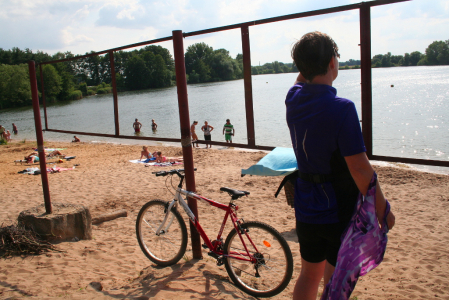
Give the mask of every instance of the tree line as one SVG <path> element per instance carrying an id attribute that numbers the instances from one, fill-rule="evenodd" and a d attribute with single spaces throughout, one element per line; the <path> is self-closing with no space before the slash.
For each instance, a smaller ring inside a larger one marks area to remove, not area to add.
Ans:
<path id="1" fill-rule="evenodd" d="M 90 95 L 109 93 L 113 90 L 111 86 L 112 78 L 109 54 L 89 56 L 85 58 L 53 64 L 42 64 L 42 79 L 38 67 L 37 72 L 39 94 L 41 98 L 41 80 L 43 79 L 46 101 L 52 103 L 60 101 L 77 100 Z M 114 69 L 118 91 L 171 87 L 175 83 L 174 61 L 169 51 L 161 46 L 151 45 L 138 50 L 114 52 Z M 34 60 L 37 64 L 45 62 L 76 57 L 71 52 L 59 53 L 52 55 L 39 51 L 34 53 L 29 49 L 22 50 L 18 48 L 7 50 L 0 48 L 0 109 L 31 105 L 31 94 L 27 61 Z M 243 78 L 243 55 L 238 53 L 234 59 L 226 49 L 214 49 L 204 43 L 197 43 L 188 47 L 185 54 L 185 60 L 187 79 L 187 83 L 212 82 L 239 79 Z M 373 55 L 371 67 L 413 66 L 430 65 L 449 65 L 449 40 L 432 42 L 426 49 L 424 54 L 416 51 L 402 55 L 382 54 Z M 252 75 L 285 73 L 298 71 L 294 63 L 283 63 L 276 61 L 259 66 L 252 66 L 251 71 Z M 360 68 L 360 61 L 351 59 L 346 62 L 340 62 L 340 69 Z"/>

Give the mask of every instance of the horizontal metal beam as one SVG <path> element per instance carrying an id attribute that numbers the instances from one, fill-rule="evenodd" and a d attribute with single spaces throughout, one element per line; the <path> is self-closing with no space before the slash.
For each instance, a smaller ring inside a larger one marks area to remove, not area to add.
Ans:
<path id="1" fill-rule="evenodd" d="M 229 30 L 236 29 L 248 26 L 252 26 L 266 24 L 281 21 L 296 19 L 301 18 L 321 15 L 325 14 L 334 13 L 358 9 L 363 5 L 370 6 L 376 6 L 390 4 L 398 2 L 412 1 L 410 0 L 379 0 L 377 1 L 373 1 L 347 5 L 330 8 L 311 11 L 292 14 L 270 18 L 241 23 L 202 30 L 192 32 L 184 33 L 184 37 L 194 36 L 199 35 L 216 32 Z"/>
<path id="2" fill-rule="evenodd" d="M 407 158 L 399 157 L 394 157 L 384 156 L 372 155 L 369 160 L 374 160 L 390 162 L 397 162 L 409 164 L 427 165 L 432 166 L 449 167 L 449 161 L 428 160 L 422 159 Z"/>
<path id="3" fill-rule="evenodd" d="M 63 62 L 76 60 L 99 55 L 105 54 L 112 51 L 113 52 L 136 47 L 163 42 L 172 40 L 172 36 L 168 36 L 170 37 L 166 37 L 158 39 L 143 42 L 127 45 L 98 52 L 96 52 L 80 56 L 76 56 L 72 58 L 68 58 L 59 60 L 43 62 L 39 63 L 41 64 L 50 64 Z"/>
<path id="4" fill-rule="evenodd" d="M 47 129 L 42 131 L 64 133 L 78 135 L 95 136 L 111 138 L 125 139 L 140 140 L 146 140 L 168 142 L 172 142 L 181 144 L 181 139 L 172 138 L 150 137 L 138 136 L 116 135 L 110 134 L 92 133 L 86 132 L 72 131 L 52 129 Z M 208 141 L 208 144 L 219 146 L 222 146 L 239 148 L 270 151 L 274 149 L 274 146 L 258 146 L 260 145 L 251 146 L 247 144 L 243 144 L 235 143 L 230 144 L 225 142 Z M 206 144 L 206 141 L 198 140 L 198 143 L 202 144 Z"/>

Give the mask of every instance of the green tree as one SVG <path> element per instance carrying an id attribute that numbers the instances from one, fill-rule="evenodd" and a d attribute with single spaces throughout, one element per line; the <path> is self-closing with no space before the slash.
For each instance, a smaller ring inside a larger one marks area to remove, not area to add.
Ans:
<path id="1" fill-rule="evenodd" d="M 213 48 L 204 43 L 197 43 L 188 47 L 185 56 L 186 73 L 190 75 L 194 71 L 199 77 L 200 82 L 205 82 L 210 81 L 211 77 L 211 69 L 209 65 L 211 59 L 213 55 Z"/>
<path id="2" fill-rule="evenodd" d="M 53 65 L 47 64 L 42 66 L 42 74 L 43 78 L 40 78 L 40 73 L 38 73 L 38 79 L 39 83 L 40 83 L 43 79 L 44 87 L 45 99 L 51 103 L 57 101 L 57 97 L 62 89 L 62 79 Z M 41 86 L 40 84 L 37 85 Z"/>
<path id="3" fill-rule="evenodd" d="M 234 65 L 232 61 L 233 60 L 228 51 L 224 49 L 216 49 L 213 53 L 210 59 L 211 77 L 213 81 L 227 80 L 231 80 L 236 78 L 234 69 Z"/>
<path id="4" fill-rule="evenodd" d="M 449 40 L 444 41 L 435 41 L 428 46 L 425 51 L 427 57 L 427 61 L 429 65 L 448 65 L 449 63 Z"/>
<path id="5" fill-rule="evenodd" d="M 410 64 L 410 55 L 409 53 L 405 53 L 403 59 L 402 63 L 400 64 L 403 66 L 409 66 Z"/>
<path id="6" fill-rule="evenodd" d="M 410 65 L 412 66 L 416 66 L 421 59 L 422 55 L 419 51 L 415 51 L 411 53 L 410 54 Z"/>
<path id="7" fill-rule="evenodd" d="M 144 89 L 149 87 L 150 70 L 146 67 L 145 60 L 141 57 L 137 55 L 133 55 L 127 62 L 124 75 L 125 77 L 125 84 L 128 89 L 133 90 Z"/>
<path id="8" fill-rule="evenodd" d="M 23 106 L 24 105 L 31 105 L 31 92 L 28 67 L 28 64 L 12 65 L 0 64 L 0 109 Z"/>

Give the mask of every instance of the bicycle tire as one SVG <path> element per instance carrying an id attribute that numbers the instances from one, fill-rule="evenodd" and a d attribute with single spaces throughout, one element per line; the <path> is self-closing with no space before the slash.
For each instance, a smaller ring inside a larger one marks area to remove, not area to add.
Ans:
<path id="1" fill-rule="evenodd" d="M 143 252 L 151 261 L 160 266 L 169 266 L 178 262 L 182 257 L 186 251 L 188 235 L 185 223 L 182 217 L 176 208 L 172 208 L 163 230 L 158 237 L 155 233 L 164 219 L 169 203 L 161 200 L 152 200 L 144 205 L 139 212 L 136 222 L 136 233 L 140 248 Z"/>
<path id="2" fill-rule="evenodd" d="M 243 245 L 235 228 L 229 234 L 226 239 L 224 247 L 225 258 L 224 261 L 227 272 L 231 279 L 237 287 L 250 295 L 257 297 L 271 297 L 276 295 L 283 291 L 287 286 L 291 279 L 294 267 L 293 262 L 293 257 L 289 246 L 285 240 L 276 229 L 264 223 L 258 222 L 245 222 L 240 226 L 244 231 L 242 237 L 250 254 L 258 259 L 258 264 L 243 260 L 235 259 L 227 255 L 232 252 L 237 253 L 247 258 L 247 254 Z M 249 240 L 248 237 L 252 240 L 256 247 L 256 249 Z"/>

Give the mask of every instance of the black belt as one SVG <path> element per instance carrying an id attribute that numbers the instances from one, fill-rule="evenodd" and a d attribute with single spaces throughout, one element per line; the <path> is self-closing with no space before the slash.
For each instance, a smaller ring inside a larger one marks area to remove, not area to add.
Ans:
<path id="1" fill-rule="evenodd" d="M 280 191 L 285 184 L 288 180 L 293 180 L 297 178 L 300 178 L 306 181 L 313 182 L 311 183 L 321 184 L 327 182 L 331 182 L 335 180 L 335 178 L 333 175 L 323 174 L 317 174 L 303 173 L 297 170 L 289 175 L 285 176 L 277 190 L 275 194 L 275 197 L 277 197 Z"/>
<path id="2" fill-rule="evenodd" d="M 297 177 L 303 179 L 303 180 L 318 184 L 324 183 L 326 182 L 330 182 L 334 181 L 334 176 L 326 174 L 317 174 L 303 173 L 299 171 L 297 173 Z"/>

